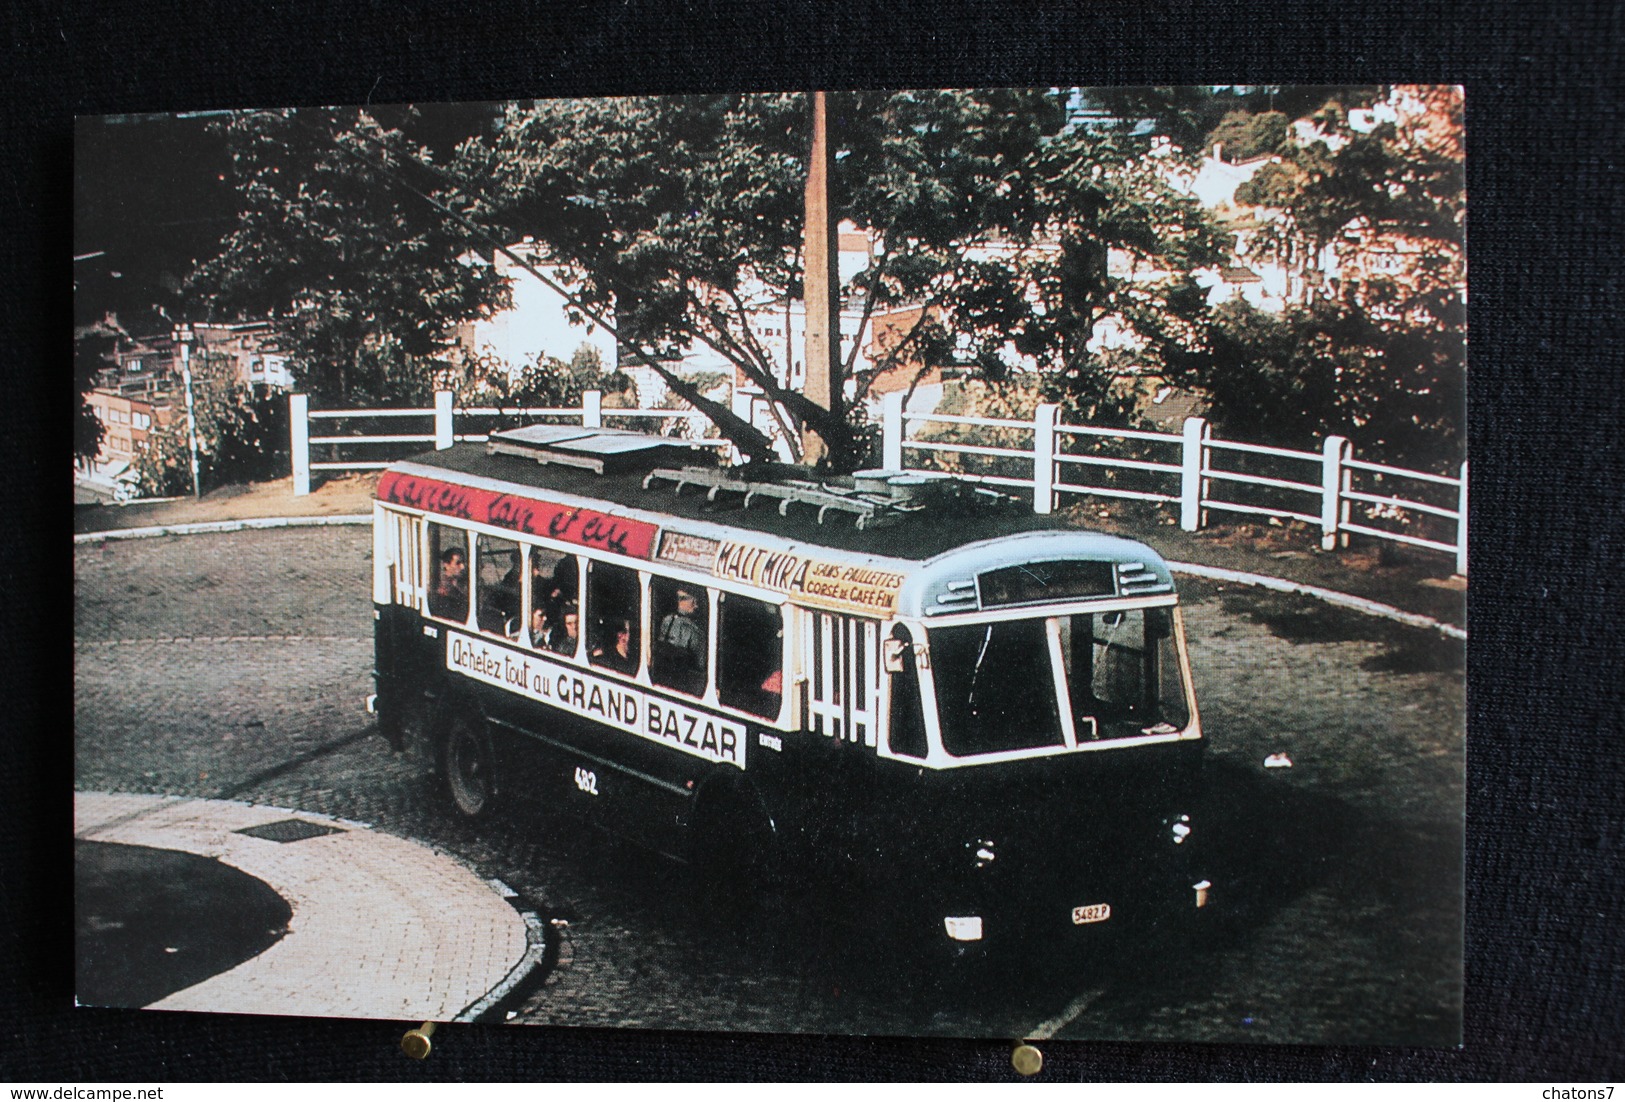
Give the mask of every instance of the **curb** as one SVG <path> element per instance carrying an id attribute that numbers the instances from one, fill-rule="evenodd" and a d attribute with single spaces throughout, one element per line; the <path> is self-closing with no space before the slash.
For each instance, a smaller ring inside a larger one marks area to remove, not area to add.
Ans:
<path id="1" fill-rule="evenodd" d="M 1451 639 L 1467 640 L 1466 629 L 1418 614 L 1409 613 L 1389 605 L 1329 589 L 1266 576 L 1208 566 L 1170 561 L 1166 563 L 1172 571 L 1208 579 L 1251 585 L 1273 591 L 1309 596 L 1331 604 L 1416 627 L 1436 631 Z"/>
<path id="2" fill-rule="evenodd" d="M 260 953 L 148 1004 L 150 1008 L 388 1019 L 463 1020 L 471 1011 L 492 1010 L 543 980 L 548 929 L 467 862 L 435 846 L 350 819 L 237 799 L 78 792 L 74 793 L 74 838 L 171 850 L 214 859 L 260 881 L 288 902 L 294 914 L 285 936 Z M 290 820 L 334 829 L 315 836 L 279 838 L 250 831 Z M 372 903 L 371 919 L 357 923 L 354 912 L 358 901 Z M 312 848 L 290 858 L 279 844 L 289 842 Z M 443 916 L 446 929 L 435 931 L 429 921 Z"/>
<path id="3" fill-rule="evenodd" d="M 1195 564 L 1170 561 L 1166 563 L 1172 571 L 1197 577 L 1255 586 L 1273 591 L 1310 596 L 1330 604 L 1427 630 L 1432 630 L 1452 639 L 1467 640 L 1466 629 L 1378 602 L 1337 591 L 1267 576 Z M 112 540 L 148 538 L 172 535 L 227 533 L 247 530 L 372 524 L 371 514 L 349 514 L 340 516 L 302 518 L 290 517 L 195 523 L 102 531 L 74 535 L 74 545 L 80 545 Z"/>
<path id="4" fill-rule="evenodd" d="M 227 521 L 186 523 L 173 525 L 109 530 L 76 534 L 73 543 L 79 545 L 115 540 L 148 538 L 173 535 L 228 533 L 247 530 L 370 524 L 373 520 L 372 514 L 347 514 L 328 517 L 299 517 L 257 518 Z"/>
<path id="5" fill-rule="evenodd" d="M 521 902 L 518 893 L 498 878 L 486 882 L 514 907 L 525 924 L 527 944 L 525 952 L 504 978 L 486 993 L 453 1016 L 450 1021 L 461 1023 L 483 1022 L 500 1024 L 512 1016 L 507 1008 L 519 1004 L 545 982 L 558 959 L 559 945 L 558 920 L 547 922 L 529 905 Z"/>

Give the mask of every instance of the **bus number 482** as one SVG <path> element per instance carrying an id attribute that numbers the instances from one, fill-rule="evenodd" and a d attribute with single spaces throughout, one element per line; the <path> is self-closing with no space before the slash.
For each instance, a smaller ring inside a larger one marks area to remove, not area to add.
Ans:
<path id="1" fill-rule="evenodd" d="M 594 772 L 578 766 L 574 771 L 574 780 L 577 788 L 584 792 L 595 796 L 599 795 L 596 776 Z"/>

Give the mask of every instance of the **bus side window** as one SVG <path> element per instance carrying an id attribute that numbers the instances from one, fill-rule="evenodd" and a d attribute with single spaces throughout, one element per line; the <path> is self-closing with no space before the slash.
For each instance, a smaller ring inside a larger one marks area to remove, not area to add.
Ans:
<path id="1" fill-rule="evenodd" d="M 521 561 L 519 545 L 515 541 L 486 535 L 479 535 L 476 547 L 477 578 L 476 589 L 477 625 L 481 631 L 515 640 L 519 637 L 521 594 Z"/>
<path id="2" fill-rule="evenodd" d="M 431 523 L 429 528 L 430 567 L 434 572 L 429 588 L 429 612 L 436 617 L 461 623 L 467 622 L 469 612 L 469 599 L 467 574 L 468 552 L 466 531 L 448 526 Z"/>
<path id="3" fill-rule="evenodd" d="M 895 655 L 899 668 L 889 673 L 891 688 L 888 734 L 889 746 L 893 754 L 922 759 L 927 756 L 928 748 L 917 668 L 917 661 L 911 633 L 900 623 L 893 628 L 888 652 Z M 893 664 L 889 658 L 888 669 Z"/>
<path id="4" fill-rule="evenodd" d="M 783 618 L 778 606 L 739 595 L 718 594 L 717 696 L 722 704 L 767 718 L 778 717 L 783 696 Z"/>
<path id="5" fill-rule="evenodd" d="M 565 649 L 561 634 L 564 630 L 564 608 L 576 602 L 579 588 L 577 556 L 535 547 L 530 553 L 531 605 L 528 614 L 531 646 L 536 649 L 553 649 L 560 652 Z"/>
<path id="6" fill-rule="evenodd" d="M 641 638 L 640 585 L 637 571 L 626 567 L 588 560 L 587 606 L 585 612 L 589 661 L 593 664 L 628 676 L 637 674 L 641 659 Z"/>
<path id="7" fill-rule="evenodd" d="M 655 626 L 650 659 L 650 674 L 652 682 L 692 696 L 703 696 L 707 682 L 707 657 L 709 634 L 709 613 L 706 590 L 701 586 L 654 576 L 650 583 L 651 621 Z"/>

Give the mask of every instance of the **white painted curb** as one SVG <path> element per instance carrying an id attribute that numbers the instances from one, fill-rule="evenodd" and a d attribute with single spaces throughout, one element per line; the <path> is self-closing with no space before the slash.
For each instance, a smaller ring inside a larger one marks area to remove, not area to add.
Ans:
<path id="1" fill-rule="evenodd" d="M 1192 576 L 1255 586 L 1269 590 L 1310 596 L 1334 605 L 1440 633 L 1450 638 L 1465 640 L 1468 634 L 1463 628 L 1377 602 L 1332 590 L 1271 577 L 1190 563 L 1168 562 L 1170 570 Z M 182 524 L 75 534 L 75 546 L 111 540 L 148 538 L 161 536 L 236 532 L 245 530 L 371 524 L 373 519 L 369 513 L 326 517 L 288 517 Z"/>

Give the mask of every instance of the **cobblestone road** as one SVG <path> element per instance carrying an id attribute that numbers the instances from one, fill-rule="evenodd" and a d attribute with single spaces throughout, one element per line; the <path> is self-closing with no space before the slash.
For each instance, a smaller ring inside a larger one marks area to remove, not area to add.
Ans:
<path id="1" fill-rule="evenodd" d="M 1308 602 L 1218 586 L 1185 583 L 1188 623 L 1216 800 L 1205 829 L 1220 840 L 1226 922 L 1190 952 L 1135 951 L 1074 971 L 1044 962 L 993 991 L 942 993 L 927 974 L 901 985 L 856 933 L 810 923 L 788 943 L 722 931 L 693 916 L 683 870 L 530 810 L 478 830 L 451 817 L 418 768 L 371 735 L 362 700 L 370 690 L 369 538 L 364 528 L 278 530 L 88 545 L 76 549 L 76 784 L 81 790 L 155 792 L 264 802 L 353 819 L 429 844 L 511 884 L 545 913 L 570 922 L 558 965 L 518 1015 L 525 1022 L 666 1028 L 1143 1039 L 1452 1044 L 1458 1028 L 1464 699 L 1459 645 Z M 1288 754 L 1292 768 L 1263 770 L 1265 756 Z"/>

